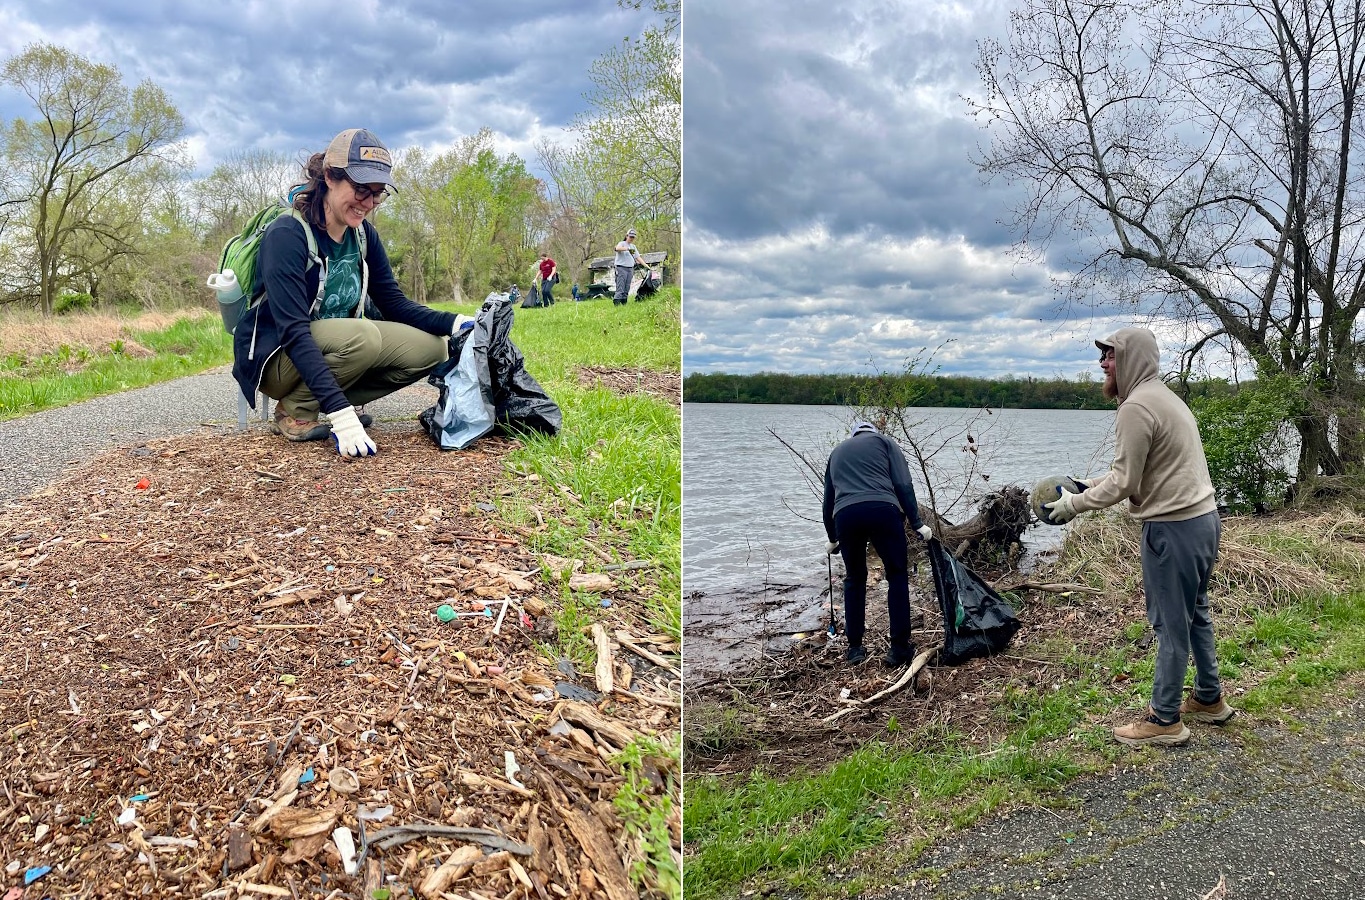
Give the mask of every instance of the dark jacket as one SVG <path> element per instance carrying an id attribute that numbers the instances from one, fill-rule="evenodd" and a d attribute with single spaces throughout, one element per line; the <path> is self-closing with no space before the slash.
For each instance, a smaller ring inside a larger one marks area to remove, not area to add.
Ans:
<path id="1" fill-rule="evenodd" d="M 823 519 L 828 539 L 832 542 L 837 540 L 834 523 L 835 514 L 847 507 L 861 502 L 887 502 L 898 506 L 916 530 L 922 526 L 915 494 L 906 460 L 899 446 L 890 438 L 872 431 L 865 431 L 851 436 L 835 447 L 829 458 L 824 477 Z"/>
<path id="2" fill-rule="evenodd" d="M 234 333 L 234 377 L 253 405 L 265 365 L 281 349 L 296 367 L 324 413 L 336 412 L 350 404 L 325 362 L 311 334 L 310 324 L 322 267 L 308 265 L 308 247 L 302 224 L 292 215 L 281 215 L 268 227 L 262 241 L 253 295 L 264 287 L 267 298 L 245 313 Z M 366 263 L 368 267 L 368 294 L 384 320 L 403 323 L 434 335 L 448 335 L 453 329 L 456 314 L 429 309 L 408 299 L 397 283 L 383 246 L 372 224 L 366 219 L 362 224 L 366 237 Z M 310 226 L 315 236 L 320 257 L 326 259 L 336 246 L 324 228 Z"/>

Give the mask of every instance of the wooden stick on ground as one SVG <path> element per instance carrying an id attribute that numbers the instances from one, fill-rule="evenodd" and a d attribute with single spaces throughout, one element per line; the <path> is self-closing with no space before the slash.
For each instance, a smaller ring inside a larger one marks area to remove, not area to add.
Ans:
<path id="1" fill-rule="evenodd" d="M 885 698 L 897 692 L 912 682 L 918 673 L 939 650 L 941 645 L 935 645 L 919 653 L 899 680 L 890 687 L 854 705 L 839 711 L 823 719 L 823 723 L 830 723 L 846 715 L 863 710 Z"/>
<path id="2" fill-rule="evenodd" d="M 681 676 L 680 670 L 666 658 L 662 656 L 644 648 L 634 641 L 628 633 L 621 630 L 615 630 L 615 636 L 617 641 L 633 653 L 667 670 L 676 675 Z"/>
<path id="3" fill-rule="evenodd" d="M 612 693 L 614 688 L 614 658 L 609 637 L 604 626 L 599 623 L 590 626 L 596 649 L 595 677 L 597 690 L 604 695 Z"/>

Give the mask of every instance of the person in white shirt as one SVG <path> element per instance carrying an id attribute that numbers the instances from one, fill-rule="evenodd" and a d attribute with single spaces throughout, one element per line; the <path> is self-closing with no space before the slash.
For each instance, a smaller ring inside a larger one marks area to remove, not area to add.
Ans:
<path id="1" fill-rule="evenodd" d="M 637 264 L 643 266 L 647 265 L 639 253 L 634 241 L 637 235 L 636 229 L 631 228 L 626 233 L 625 238 L 615 246 L 615 293 L 613 299 L 614 305 L 623 305 L 627 303 L 634 269 Z"/>

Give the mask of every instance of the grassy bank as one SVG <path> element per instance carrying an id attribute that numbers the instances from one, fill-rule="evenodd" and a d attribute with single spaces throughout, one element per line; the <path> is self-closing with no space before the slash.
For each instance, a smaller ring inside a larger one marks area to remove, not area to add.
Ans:
<path id="1" fill-rule="evenodd" d="M 156 313 L 129 319 L 97 314 L 79 314 L 47 320 L 12 315 L 0 322 L 0 421 L 201 372 L 231 362 L 231 342 L 216 314 L 203 310 L 189 310 L 175 315 Z"/>
<path id="2" fill-rule="evenodd" d="M 1155 647 L 1141 604 L 1137 525 L 1115 515 L 1091 515 L 1079 521 L 1048 578 L 1101 590 L 1102 595 L 1033 593 L 1013 598 L 1022 621 L 1074 622 L 1041 634 L 1022 635 L 1009 652 L 1031 667 L 978 685 L 975 700 L 986 707 L 964 727 L 941 723 L 910 731 L 883 708 L 883 735 L 821 770 L 782 775 L 756 771 L 723 777 L 705 775 L 706 758 L 692 755 L 698 738 L 724 739 L 725 716 L 712 714 L 705 734 L 694 733 L 700 710 L 688 709 L 688 791 L 685 825 L 687 885 L 689 898 L 729 897 L 774 883 L 821 893 L 855 894 L 915 874 L 915 861 L 926 847 L 996 809 L 1053 802 L 1058 788 L 1079 775 L 1122 763 L 1156 760 L 1160 751 L 1132 752 L 1109 739 L 1111 725 L 1138 715 L 1150 696 Z M 1261 717 L 1286 719 L 1331 691 L 1339 680 L 1365 669 L 1365 554 L 1357 540 L 1365 534 L 1365 521 L 1351 508 L 1288 513 L 1272 519 L 1227 519 L 1212 594 L 1224 688 L 1242 715 L 1219 734 L 1240 742 L 1244 725 Z M 827 872 L 845 863 L 857 876 L 831 887 Z M 937 691 L 923 703 L 972 702 Z M 762 741 L 729 725 L 731 738 Z"/>

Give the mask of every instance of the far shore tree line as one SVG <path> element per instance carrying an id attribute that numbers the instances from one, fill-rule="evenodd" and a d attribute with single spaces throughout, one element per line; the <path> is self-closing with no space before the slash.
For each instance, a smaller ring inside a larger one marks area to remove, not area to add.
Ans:
<path id="1" fill-rule="evenodd" d="M 222 246 L 254 213 L 299 183 L 308 152 L 321 151 L 332 134 L 318 135 L 319 146 L 293 154 L 248 148 L 229 153 L 207 176 L 197 177 L 183 143 L 185 122 L 170 95 L 149 80 L 129 88 L 118 69 L 52 44 L 34 44 L 2 63 L 0 84 L 29 98 L 34 114 L 0 126 L 0 307 L 31 308 L 46 316 L 84 308 L 170 308 L 213 303 L 204 279 L 217 267 Z M 589 259 L 607 255 L 628 227 L 637 228 L 641 249 L 667 251 L 673 271 L 680 264 L 681 128 L 680 0 L 619 0 L 622 6 L 639 10 L 646 3 L 659 22 L 590 63 L 585 110 L 571 124 L 567 144 L 543 142 L 536 150 L 547 180 L 536 179 L 517 155 L 499 153 L 487 127 L 440 152 L 394 146 L 396 193 L 372 214 L 402 287 L 417 302 L 480 300 L 489 291 L 529 285 L 538 253 L 547 252 L 558 261 L 565 291 L 573 280 L 587 284 Z M 336 122 L 336 130 L 362 123 Z"/>
<path id="2" fill-rule="evenodd" d="M 925 353 L 910 360 L 902 373 L 883 372 L 874 375 L 762 373 L 753 374 L 691 373 L 683 379 L 684 402 L 845 406 L 855 410 L 889 410 L 914 442 L 914 408 L 1086 410 L 1115 410 L 1115 401 L 1104 399 L 1101 381 L 1084 370 L 1076 379 L 1002 376 L 998 378 L 944 375 L 930 369 L 932 358 Z M 1302 381 L 1278 376 L 1266 379 L 1237 382 L 1213 378 L 1190 379 L 1179 373 L 1165 382 L 1189 405 L 1198 425 L 1210 473 L 1222 509 L 1235 513 L 1265 512 L 1290 500 L 1296 488 L 1290 465 L 1298 438 L 1292 425 L 1306 391 Z M 910 447 L 912 458 L 923 459 L 918 447 Z"/>
<path id="3" fill-rule="evenodd" d="M 718 373 L 691 373 L 683 379 L 683 397 L 686 402 L 858 406 L 872 405 L 888 395 L 915 397 L 917 406 L 937 408 L 992 408 L 1076 410 L 1112 410 L 1115 403 L 1102 397 L 1102 382 L 1086 373 L 1075 379 L 1002 376 L 997 378 L 914 373 L 867 375 L 833 373 L 817 374 L 761 373 L 746 375 Z M 1239 388 L 1224 380 L 1206 379 L 1171 386 L 1189 402 L 1203 398 L 1233 396 Z"/>

